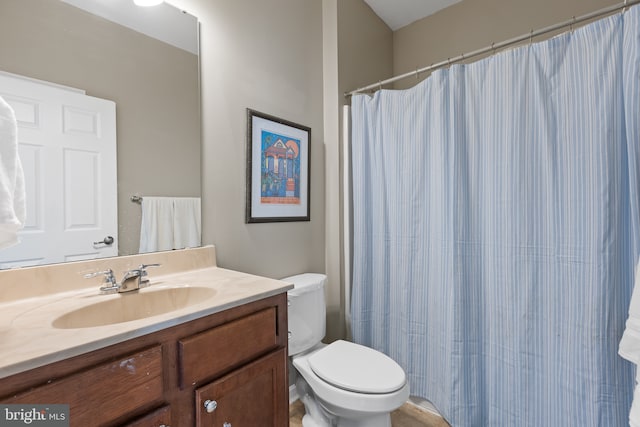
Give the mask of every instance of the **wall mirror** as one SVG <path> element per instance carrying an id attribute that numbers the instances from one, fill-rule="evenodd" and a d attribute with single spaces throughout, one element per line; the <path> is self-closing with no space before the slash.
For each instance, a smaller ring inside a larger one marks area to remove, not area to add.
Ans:
<path id="1" fill-rule="evenodd" d="M 117 255 L 137 254 L 140 234 L 141 204 L 130 201 L 133 196 L 201 197 L 200 173 L 201 130 L 197 18 L 168 4 L 147 8 L 136 7 L 131 0 L 3 0 L 0 5 L 0 71 L 82 90 L 90 96 L 115 102 L 117 153 L 117 171 L 107 178 L 117 183 Z M 92 257 L 65 257 L 41 263 L 38 255 L 23 263 L 2 263 L 1 254 L 9 249 L 0 250 L 0 268 L 78 260 Z M 46 199 L 47 187 L 41 183 L 27 182 L 28 196 Z M 76 183 L 82 181 L 81 168 L 74 168 L 73 178 Z M 53 238 L 46 242 L 52 252 L 60 242 Z M 53 204 L 65 201 L 53 199 L 40 210 L 46 212 Z"/>

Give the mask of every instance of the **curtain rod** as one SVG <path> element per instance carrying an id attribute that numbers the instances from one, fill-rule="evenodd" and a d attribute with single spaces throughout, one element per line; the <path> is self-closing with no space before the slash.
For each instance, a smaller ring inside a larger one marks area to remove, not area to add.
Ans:
<path id="1" fill-rule="evenodd" d="M 527 40 L 531 41 L 535 37 L 567 27 L 572 27 L 585 21 L 602 16 L 610 14 L 619 10 L 624 10 L 628 7 L 640 3 L 640 0 L 625 0 L 625 2 L 577 17 L 537 30 L 499 43 L 492 43 L 492 45 L 442 61 L 438 63 L 380 81 L 343 94 L 347 97 L 372 89 L 379 88 L 383 86 L 412 76 L 419 77 L 419 74 L 447 66 L 460 61 L 478 56 L 491 51 L 495 52 L 497 50 Z"/>

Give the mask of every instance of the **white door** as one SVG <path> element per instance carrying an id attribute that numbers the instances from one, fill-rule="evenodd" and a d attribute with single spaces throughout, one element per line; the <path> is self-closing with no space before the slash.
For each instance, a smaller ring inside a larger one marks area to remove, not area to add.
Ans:
<path id="1" fill-rule="evenodd" d="M 27 218 L 25 228 L 18 234 L 22 243 L 0 251 L 0 268 L 36 265 L 97 258 L 117 255 L 117 203 L 115 102 L 88 96 L 81 91 L 0 73 L 0 94 L 15 111 L 18 125 L 19 154 L 24 168 L 27 199 Z"/>

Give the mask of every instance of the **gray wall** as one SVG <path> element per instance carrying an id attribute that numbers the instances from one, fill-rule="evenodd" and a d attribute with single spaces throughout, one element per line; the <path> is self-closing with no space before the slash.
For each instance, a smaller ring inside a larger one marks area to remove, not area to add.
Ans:
<path id="1" fill-rule="evenodd" d="M 343 97 L 342 94 L 362 86 L 391 77 L 393 73 L 393 61 L 394 33 L 373 11 L 363 0 L 338 0 L 338 32 L 339 54 L 338 58 L 340 98 L 343 104 L 349 104 L 349 98 Z"/>
<path id="2" fill-rule="evenodd" d="M 322 86 L 322 5 L 320 0 L 272 0 L 268 1 L 234 0 L 178 0 L 172 2 L 198 17 L 201 23 L 201 67 L 203 134 L 202 178 L 203 200 L 203 243 L 216 245 L 219 266 L 274 278 L 305 272 L 325 272 L 324 153 Z M 246 107 L 311 127 L 311 222 L 245 224 Z"/>
<path id="3" fill-rule="evenodd" d="M 102 19 L 59 1 L 47 0 L 1 0 L 0 5 L 0 70 L 85 90 L 88 95 L 115 101 L 117 120 L 119 254 L 124 255 L 138 253 L 141 207 L 128 199 L 132 194 L 171 196 L 200 196 L 200 124 L 197 56 Z"/>

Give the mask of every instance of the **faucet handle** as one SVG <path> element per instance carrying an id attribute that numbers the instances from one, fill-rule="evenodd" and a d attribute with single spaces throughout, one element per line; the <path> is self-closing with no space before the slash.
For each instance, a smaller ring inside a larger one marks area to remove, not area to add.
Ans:
<path id="1" fill-rule="evenodd" d="M 104 275 L 104 280 L 103 284 L 107 286 L 101 286 L 100 291 L 104 293 L 112 291 L 116 291 L 118 288 L 117 282 L 112 269 L 109 269 L 102 271 L 95 272 L 86 274 L 82 277 L 87 278 L 92 278 Z"/>
<path id="2" fill-rule="evenodd" d="M 113 281 L 115 284 L 115 278 L 112 269 L 106 269 L 108 270 L 94 272 L 85 274 L 83 277 L 89 279 L 87 278 L 92 278 L 97 277 L 103 275 L 105 276 L 105 282 L 109 282 Z"/>
<path id="3" fill-rule="evenodd" d="M 144 287 L 149 286 L 149 279 L 144 278 L 149 274 L 146 270 L 149 267 L 158 267 L 162 265 L 158 263 L 154 263 L 152 264 L 141 264 L 138 268 L 139 273 L 140 277 L 139 284 L 140 287 Z"/>

